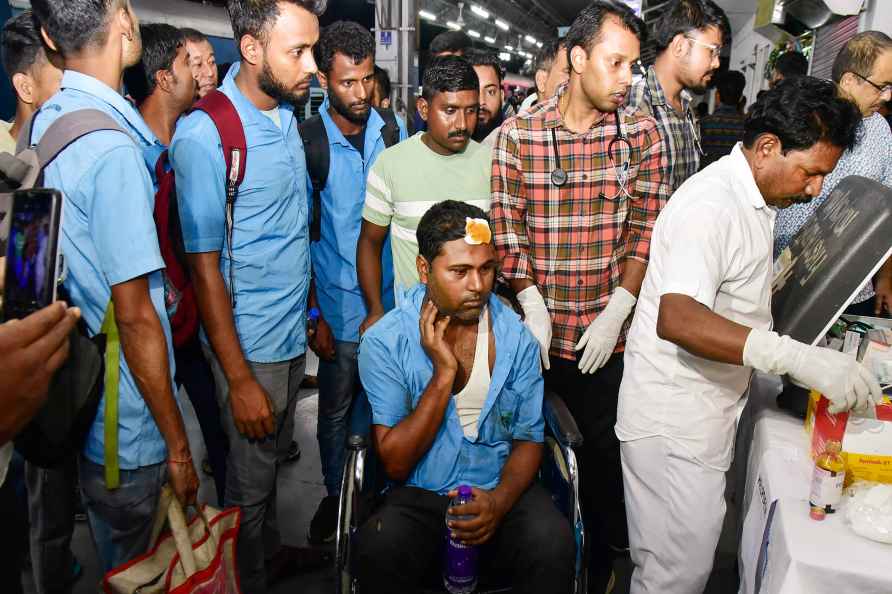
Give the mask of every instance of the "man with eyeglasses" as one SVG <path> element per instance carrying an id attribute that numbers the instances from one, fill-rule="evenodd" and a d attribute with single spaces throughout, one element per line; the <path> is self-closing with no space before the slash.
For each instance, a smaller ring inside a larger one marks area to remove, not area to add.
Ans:
<path id="1" fill-rule="evenodd" d="M 844 152 L 833 172 L 826 178 L 820 196 L 809 203 L 796 205 L 779 213 L 775 230 L 774 256 L 777 258 L 841 180 L 851 175 L 860 175 L 892 187 L 892 133 L 884 118 L 879 112 L 882 105 L 892 97 L 892 38 L 880 31 L 866 31 L 853 36 L 836 56 L 832 72 L 833 80 L 841 90 L 859 109 L 863 118 L 860 124 L 854 146 Z M 871 282 L 866 283 L 846 313 L 869 316 L 892 316 L 892 260 L 886 262 Z"/>
<path id="2" fill-rule="evenodd" d="M 672 192 L 699 169 L 700 159 L 703 153 L 700 141 L 699 123 L 691 105 L 692 93 L 703 93 L 720 64 L 719 58 L 723 45 L 730 37 L 730 26 L 724 11 L 711 0 L 673 0 L 655 26 L 654 40 L 658 53 L 654 64 L 647 69 L 644 77 L 633 85 L 628 108 L 651 116 L 656 120 L 668 155 L 669 165 L 666 175 Z"/>
<path id="3" fill-rule="evenodd" d="M 501 126 L 492 159 L 492 215 L 495 245 L 502 262 L 502 270 L 524 312 L 525 322 L 540 346 L 547 387 L 565 400 L 583 435 L 585 445 L 579 460 L 582 475 L 581 500 L 591 551 L 590 592 L 604 592 L 611 578 L 611 550 L 625 550 L 627 541 L 618 440 L 613 432 L 619 385 L 622 378 L 626 323 L 634 307 L 647 264 L 653 223 L 670 195 L 662 173 L 667 164 L 660 135 L 652 118 L 626 113 L 622 108 L 632 82 L 632 68 L 639 58 L 643 23 L 623 4 L 601 1 L 580 12 L 564 39 L 570 67 L 569 81 L 558 88 L 556 95 Z"/>

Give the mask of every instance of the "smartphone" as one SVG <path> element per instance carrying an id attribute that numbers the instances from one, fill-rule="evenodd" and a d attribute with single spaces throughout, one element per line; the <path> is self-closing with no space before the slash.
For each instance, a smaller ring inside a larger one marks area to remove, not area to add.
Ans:
<path id="1" fill-rule="evenodd" d="M 61 271 L 61 260 L 58 248 L 58 240 L 61 218 L 62 196 L 58 191 L 49 189 L 16 190 L 13 194 L 12 206 L 9 216 L 9 231 L 6 253 L 3 306 L 5 320 L 22 318 L 55 302 Z"/>

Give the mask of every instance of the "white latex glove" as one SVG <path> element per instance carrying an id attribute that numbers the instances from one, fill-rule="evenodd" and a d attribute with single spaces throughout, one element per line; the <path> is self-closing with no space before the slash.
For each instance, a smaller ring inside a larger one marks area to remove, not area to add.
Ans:
<path id="1" fill-rule="evenodd" d="M 794 380 L 820 392 L 832 402 L 828 412 L 836 413 L 852 409 L 864 410 L 882 400 L 882 391 L 873 373 L 851 356 L 831 349 L 811 346 L 798 342 L 787 336 L 780 336 L 775 332 L 753 329 L 748 336 L 743 355 L 744 364 L 764 372 L 781 375 L 787 374 Z"/>
<path id="2" fill-rule="evenodd" d="M 609 300 L 605 308 L 588 327 L 575 347 L 576 352 L 585 349 L 577 367 L 584 373 L 593 373 L 602 367 L 611 356 L 615 348 L 624 323 L 635 306 L 637 299 L 632 294 L 622 287 L 618 287 Z"/>
<path id="3" fill-rule="evenodd" d="M 517 299 L 524 312 L 524 322 L 539 344 L 542 365 L 545 370 L 550 369 L 549 353 L 552 337 L 552 321 L 544 301 L 536 286 L 532 285 L 517 294 Z"/>

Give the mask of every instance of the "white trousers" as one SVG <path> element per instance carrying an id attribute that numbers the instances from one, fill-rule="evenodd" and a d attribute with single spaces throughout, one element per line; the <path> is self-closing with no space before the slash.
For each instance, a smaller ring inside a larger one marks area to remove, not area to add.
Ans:
<path id="1" fill-rule="evenodd" d="M 724 495 L 725 473 L 701 465 L 676 443 L 663 437 L 652 437 L 620 443 L 631 556 L 634 567 L 629 594 L 702 594 L 710 575 L 726 509 Z"/>

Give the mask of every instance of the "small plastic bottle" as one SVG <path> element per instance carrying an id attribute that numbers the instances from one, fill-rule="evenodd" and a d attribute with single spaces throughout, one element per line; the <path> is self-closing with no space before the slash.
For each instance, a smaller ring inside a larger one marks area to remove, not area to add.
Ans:
<path id="1" fill-rule="evenodd" d="M 841 500 L 845 475 L 845 462 L 841 455 L 841 443 L 837 441 L 828 441 L 823 452 L 816 458 L 815 463 L 810 493 L 810 517 L 815 520 L 823 521 L 827 514 L 835 513 L 838 505 Z"/>
<path id="2" fill-rule="evenodd" d="M 307 320 L 308 326 L 308 335 L 314 335 L 317 327 L 320 316 L 320 312 L 318 308 L 313 307 L 308 310 Z"/>
<path id="3" fill-rule="evenodd" d="M 447 510 L 446 520 L 447 524 L 443 579 L 446 590 L 451 594 L 470 594 L 476 590 L 478 575 L 478 551 L 476 546 L 465 544 L 451 537 L 451 531 L 448 526 L 448 521 L 472 519 L 472 516 L 456 516 L 450 515 Z M 473 498 L 471 486 L 461 485 L 458 489 L 458 495 L 451 500 L 449 508 L 451 508 L 471 502 Z"/>

